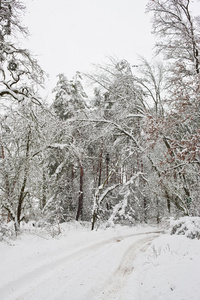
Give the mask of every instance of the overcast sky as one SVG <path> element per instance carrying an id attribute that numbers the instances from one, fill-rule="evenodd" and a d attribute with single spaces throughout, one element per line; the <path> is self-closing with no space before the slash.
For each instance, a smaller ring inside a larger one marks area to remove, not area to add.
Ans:
<path id="1" fill-rule="evenodd" d="M 70 80 L 77 70 L 83 72 L 90 70 L 92 63 L 98 64 L 106 61 L 106 56 L 113 56 L 122 59 L 126 59 L 132 64 L 137 64 L 137 54 L 144 56 L 149 59 L 152 53 L 152 49 L 154 42 L 151 33 L 150 15 L 145 14 L 145 7 L 148 1 L 146 0 L 43 0 L 24 0 L 27 7 L 27 12 L 23 22 L 29 29 L 30 35 L 27 41 L 27 47 L 36 55 L 41 65 L 50 76 L 51 85 L 57 82 L 56 75 L 63 72 Z"/>
<path id="2" fill-rule="evenodd" d="M 35 54 L 41 66 L 50 76 L 48 87 L 49 91 L 54 87 L 57 81 L 56 75 L 63 72 L 69 80 L 74 75 L 76 71 L 85 72 L 90 71 L 92 64 L 102 63 L 106 62 L 106 57 L 112 56 L 121 59 L 127 59 L 132 65 L 137 64 L 137 59 L 138 55 L 143 56 L 149 60 L 151 59 L 155 42 L 154 36 L 151 33 L 152 29 L 150 20 L 151 16 L 144 11 L 149 0 L 43 0 L 23 0 L 27 7 L 27 12 L 23 21 L 25 25 L 29 28 L 30 34 L 25 46 Z M 194 0 L 192 5 L 194 14 L 200 14 L 200 0 Z"/>

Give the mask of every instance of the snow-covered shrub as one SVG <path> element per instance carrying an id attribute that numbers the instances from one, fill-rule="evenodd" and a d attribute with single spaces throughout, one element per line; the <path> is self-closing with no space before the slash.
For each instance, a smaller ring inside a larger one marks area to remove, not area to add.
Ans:
<path id="1" fill-rule="evenodd" d="M 0 242 L 2 241 L 6 241 L 8 240 L 16 237 L 16 233 L 14 229 L 14 225 L 13 222 L 8 222 L 10 223 L 1 223 L 0 226 Z"/>
<path id="2" fill-rule="evenodd" d="M 171 234 L 184 235 L 189 238 L 194 239 L 200 239 L 200 217 L 183 217 L 177 220 L 171 220 L 170 232 Z"/>
<path id="3" fill-rule="evenodd" d="M 50 236 L 53 238 L 61 233 L 59 220 L 56 221 L 58 222 L 48 222 L 48 220 L 42 220 L 36 221 L 32 220 L 27 223 L 23 222 L 21 222 L 20 231 L 22 233 L 36 234 L 42 236 Z"/>

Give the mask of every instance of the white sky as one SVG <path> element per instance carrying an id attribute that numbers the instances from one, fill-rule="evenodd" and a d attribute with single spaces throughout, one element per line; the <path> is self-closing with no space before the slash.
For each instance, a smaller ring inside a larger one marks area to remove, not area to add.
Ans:
<path id="1" fill-rule="evenodd" d="M 155 41 L 154 37 L 151 33 L 152 28 L 150 20 L 152 16 L 145 13 L 145 10 L 148 0 L 52 0 L 23 0 L 27 7 L 27 12 L 23 22 L 29 29 L 30 35 L 24 46 L 33 52 L 38 60 L 42 68 L 50 75 L 47 87 L 49 93 L 56 84 L 57 80 L 56 74 L 63 73 L 70 79 L 74 75 L 76 71 L 85 72 L 89 72 L 92 68 L 92 64 L 105 63 L 107 57 L 111 56 L 120 59 L 127 59 L 132 65 L 137 64 L 137 58 L 139 54 L 151 61 Z M 194 14 L 200 14 L 200 0 L 195 0 L 191 2 L 192 8 Z"/>
<path id="2" fill-rule="evenodd" d="M 145 8 L 148 0 L 57 0 L 24 0 L 27 7 L 27 12 L 23 22 L 29 29 L 31 35 L 27 41 L 26 47 L 36 54 L 38 60 L 45 71 L 50 74 L 50 83 L 54 87 L 57 80 L 56 75 L 63 72 L 70 80 L 76 71 L 84 72 L 90 70 L 93 63 L 98 64 L 106 61 L 106 56 L 113 56 L 122 59 L 126 59 L 132 64 L 137 64 L 137 54 L 144 56 L 148 59 L 151 57 L 154 41 L 151 32 L 150 16 L 145 13 Z"/>

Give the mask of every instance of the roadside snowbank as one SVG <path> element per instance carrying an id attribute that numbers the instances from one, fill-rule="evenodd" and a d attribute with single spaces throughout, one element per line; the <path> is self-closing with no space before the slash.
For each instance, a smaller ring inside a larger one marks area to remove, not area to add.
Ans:
<path id="1" fill-rule="evenodd" d="M 200 242 L 197 240 L 192 240 L 188 239 L 184 236 L 178 236 L 166 234 L 159 237 L 155 240 L 153 242 L 146 253 L 142 253 L 134 263 L 135 268 L 127 283 L 123 296 L 122 296 L 117 299 L 129 300 L 133 299 L 138 300 L 191 300 L 189 299 L 197 300 L 199 299 L 200 291 Z"/>
<path id="2" fill-rule="evenodd" d="M 200 217 L 183 217 L 176 220 L 171 219 L 170 226 L 171 230 L 170 231 L 171 234 L 184 235 L 189 238 L 194 239 L 200 239 Z"/>

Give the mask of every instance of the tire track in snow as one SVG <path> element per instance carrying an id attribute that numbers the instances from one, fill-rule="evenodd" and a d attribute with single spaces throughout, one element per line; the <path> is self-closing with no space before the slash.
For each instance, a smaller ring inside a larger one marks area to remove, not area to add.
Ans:
<path id="1" fill-rule="evenodd" d="M 139 255 L 147 250 L 147 249 L 154 239 L 158 237 L 160 235 L 153 236 L 141 239 L 140 240 L 133 243 L 128 249 L 125 253 L 117 269 L 114 273 L 112 277 L 106 286 L 93 300 L 102 300 L 123 299 L 123 298 L 124 297 L 120 298 L 120 293 L 123 289 L 125 287 L 126 281 L 129 275 L 133 272 L 134 272 L 134 259 L 136 259 L 138 255 Z"/>
<path id="2" fill-rule="evenodd" d="M 98 264 L 97 270 L 109 251 L 111 252 L 115 249 L 117 244 L 121 241 L 131 237 L 150 234 L 154 234 L 157 232 L 146 232 L 148 233 L 131 234 L 107 239 L 97 243 L 91 244 L 75 252 L 66 254 L 66 255 L 55 260 L 54 261 L 41 266 L 26 274 L 7 284 L 2 288 L 0 290 L 0 300 L 4 300 L 41 299 L 63 299 L 61 295 L 66 295 L 67 283 L 69 287 L 71 281 L 72 287 L 77 276 L 77 269 L 78 271 L 78 279 L 85 278 L 89 281 L 89 274 L 94 270 L 91 268 L 90 261 L 92 260 L 94 264 Z M 135 253 L 136 248 L 140 246 L 144 246 L 144 242 L 148 240 L 145 238 L 135 242 L 133 246 L 127 250 L 123 258 L 119 267 L 115 272 L 113 276 L 120 284 L 124 283 L 121 279 L 129 274 L 133 270 L 129 269 L 128 263 L 131 259 L 129 256 Z M 56 276 L 63 277 L 59 284 L 54 289 L 49 282 L 53 283 Z M 102 283 L 105 287 L 105 281 L 100 282 L 100 288 L 97 284 L 97 289 L 100 293 L 102 290 Z M 69 298 L 69 300 L 79 299 L 94 299 L 93 296 L 89 297 L 86 297 L 80 298 Z M 108 296 L 112 287 L 112 282 L 110 282 L 108 290 Z M 55 298 L 52 293 L 53 289 L 57 290 Z M 85 269 L 81 269 L 79 265 L 85 264 Z M 42 294 L 35 298 L 39 290 Z M 104 280 L 108 281 L 109 277 Z M 149 240 L 153 240 L 152 236 Z M 78 287 L 74 286 L 75 290 Z M 88 293 L 87 289 L 84 290 Z M 104 299 L 110 299 L 109 297 Z"/>
<path id="3" fill-rule="evenodd" d="M 0 288 L 0 300 L 8 300 L 19 299 L 20 295 L 25 294 L 36 287 L 41 283 L 45 281 L 54 274 L 56 270 L 63 267 L 63 265 L 72 264 L 76 261 L 78 261 L 82 259 L 100 247 L 104 247 L 107 243 L 108 244 L 112 243 L 114 239 L 109 239 L 90 245 L 72 253 L 70 253 L 51 262 L 43 265 L 24 275 L 11 282 L 7 283 L 4 287 Z M 16 298 L 13 298 L 13 294 L 14 296 Z"/>

